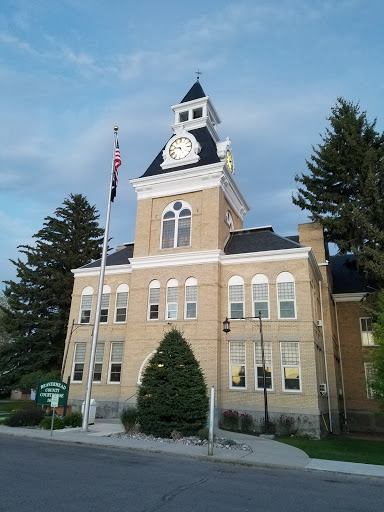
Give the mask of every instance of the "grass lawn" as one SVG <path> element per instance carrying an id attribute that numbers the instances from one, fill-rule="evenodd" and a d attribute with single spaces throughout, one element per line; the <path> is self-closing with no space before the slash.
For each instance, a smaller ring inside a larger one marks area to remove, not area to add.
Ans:
<path id="1" fill-rule="evenodd" d="M 275 440 L 291 445 L 300 449 L 307 453 L 309 457 L 314 458 L 349 462 L 384 465 L 384 441 L 365 440 L 341 437 L 331 437 L 319 440 L 315 440 L 294 438 L 280 438 Z"/>
<path id="2" fill-rule="evenodd" d="M 29 401 L 14 400 L 10 401 L 0 401 L 0 413 L 9 413 L 13 410 L 17 410 L 32 406 L 34 405 L 34 401 Z"/>

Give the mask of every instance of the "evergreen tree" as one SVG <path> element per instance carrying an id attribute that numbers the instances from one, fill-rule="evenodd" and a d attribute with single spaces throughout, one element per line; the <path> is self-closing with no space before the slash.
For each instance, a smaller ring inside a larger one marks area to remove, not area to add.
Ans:
<path id="1" fill-rule="evenodd" d="M 0 306 L 2 313 L 0 320 L 9 341 L 0 345 L 0 386 L 16 385 L 22 376 L 37 371 L 47 372 L 59 369 L 62 361 L 73 286 L 73 277 L 71 269 L 79 267 L 101 256 L 103 230 L 98 225 L 99 215 L 95 207 L 90 205 L 85 197 L 80 194 L 75 195 L 71 194 L 55 212 L 55 216 L 46 217 L 42 229 L 32 237 L 36 239 L 34 246 L 25 245 L 19 246 L 19 252 L 23 255 L 25 260 L 10 261 L 16 266 L 18 281 L 6 281 L 5 297 L 8 307 Z"/>
<path id="2" fill-rule="evenodd" d="M 384 412 L 384 290 L 382 290 L 375 296 L 375 310 L 373 328 L 373 334 L 376 347 L 372 348 L 369 353 L 373 366 L 373 370 L 369 384 L 373 392 L 373 396 L 380 401 L 382 411 Z"/>
<path id="3" fill-rule="evenodd" d="M 138 398 L 138 417 L 142 431 L 147 434 L 152 434 L 156 436 L 169 437 L 173 430 L 181 432 L 185 435 L 191 435 L 197 433 L 206 423 L 208 411 L 208 399 L 206 386 L 202 372 L 189 344 L 178 330 L 173 329 L 166 334 L 161 342 L 157 351 L 150 360 L 143 376 Z"/>
<path id="4" fill-rule="evenodd" d="M 299 185 L 297 196 L 292 198 L 294 203 L 302 209 L 310 212 L 309 218 L 324 225 L 328 240 L 336 244 L 341 253 L 352 252 L 356 255 L 358 265 L 364 270 L 378 283 L 384 283 L 384 136 L 376 131 L 376 120 L 371 123 L 367 120 L 366 112 L 360 112 L 360 106 L 339 98 L 329 118 L 331 126 L 322 137 L 323 144 L 312 148 L 313 152 L 310 161 L 306 161 L 309 173 L 294 176 Z"/>

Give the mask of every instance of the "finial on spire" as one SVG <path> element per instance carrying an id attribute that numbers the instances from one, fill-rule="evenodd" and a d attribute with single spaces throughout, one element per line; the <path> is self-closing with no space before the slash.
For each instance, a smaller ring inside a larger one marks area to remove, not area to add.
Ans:
<path id="1" fill-rule="evenodd" d="M 199 75 L 203 74 L 202 73 L 199 69 L 198 67 L 198 69 L 195 73 L 197 74 L 197 81 L 199 81 Z"/>

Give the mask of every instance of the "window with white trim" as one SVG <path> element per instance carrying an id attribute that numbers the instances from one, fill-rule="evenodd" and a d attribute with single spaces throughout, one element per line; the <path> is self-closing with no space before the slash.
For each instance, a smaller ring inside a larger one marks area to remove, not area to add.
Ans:
<path id="1" fill-rule="evenodd" d="M 264 380 L 262 359 L 262 355 L 261 342 L 257 340 L 254 344 L 255 372 L 255 389 L 259 390 L 264 388 Z M 272 371 L 272 342 L 264 342 L 264 355 L 265 367 L 266 385 L 266 389 L 273 390 Z"/>
<path id="2" fill-rule="evenodd" d="M 230 377 L 230 389 L 246 389 L 246 355 L 245 342 L 229 341 Z"/>
<path id="3" fill-rule="evenodd" d="M 293 275 L 288 272 L 281 272 L 278 276 L 276 281 L 277 285 L 278 307 L 279 319 L 295 319 L 296 317 L 295 281 Z"/>
<path id="4" fill-rule="evenodd" d="M 104 352 L 104 343 L 99 343 L 96 345 L 95 360 L 93 376 L 93 382 L 101 382 L 102 371 Z"/>
<path id="5" fill-rule="evenodd" d="M 174 279 L 170 279 L 167 284 L 166 305 L 166 319 L 177 319 L 178 297 L 178 282 Z"/>
<path id="6" fill-rule="evenodd" d="M 90 323 L 90 319 L 92 307 L 93 297 L 93 288 L 89 286 L 84 288 L 82 292 L 80 311 L 80 316 L 79 323 L 86 324 Z"/>
<path id="7" fill-rule="evenodd" d="M 281 355 L 282 375 L 283 391 L 288 391 L 292 392 L 301 391 L 300 367 L 299 344 L 298 342 L 280 342 Z"/>
<path id="8" fill-rule="evenodd" d="M 160 284 L 158 280 L 152 280 L 149 286 L 148 310 L 148 320 L 159 320 L 159 313 L 160 291 Z"/>
<path id="9" fill-rule="evenodd" d="M 365 362 L 364 364 L 365 378 L 366 386 L 367 398 L 369 399 L 373 399 L 373 391 L 371 385 L 371 384 L 373 377 L 373 364 L 371 363 Z"/>
<path id="10" fill-rule="evenodd" d="M 365 318 L 360 318 L 360 323 L 361 337 L 362 345 L 365 346 L 375 345 L 372 329 L 372 320 L 369 316 Z"/>
<path id="11" fill-rule="evenodd" d="M 122 323 L 126 322 L 129 291 L 129 288 L 127 284 L 120 284 L 117 289 L 116 293 L 115 314 L 115 323 Z"/>
<path id="12" fill-rule="evenodd" d="M 123 350 L 123 343 L 112 343 L 111 346 L 110 363 L 109 372 L 109 376 L 108 383 L 120 383 L 121 379 L 122 362 Z"/>
<path id="13" fill-rule="evenodd" d="M 234 229 L 234 225 L 232 216 L 230 211 L 228 210 L 226 213 L 225 217 L 225 221 L 231 231 L 232 230 Z"/>
<path id="14" fill-rule="evenodd" d="M 187 247 L 191 245 L 191 222 L 192 214 L 190 205 L 184 201 L 177 201 L 168 205 L 163 212 L 162 221 L 161 248 L 164 249 L 178 247 Z"/>
<path id="15" fill-rule="evenodd" d="M 104 284 L 101 302 L 100 319 L 100 323 L 106 323 L 108 322 L 109 310 L 110 298 L 111 290 L 110 286 Z"/>
<path id="16" fill-rule="evenodd" d="M 269 319 L 269 284 L 267 276 L 263 274 L 256 274 L 252 279 L 252 286 L 253 308 L 253 316 L 259 316 L 259 311 L 263 319 Z"/>
<path id="17" fill-rule="evenodd" d="M 235 319 L 244 317 L 244 283 L 243 279 L 239 276 L 233 276 L 229 279 L 228 286 L 229 314 L 229 317 Z"/>
<path id="18" fill-rule="evenodd" d="M 197 319 L 197 280 L 191 277 L 186 280 L 185 285 L 185 319 Z"/>
<path id="19" fill-rule="evenodd" d="M 74 358 L 73 362 L 72 379 L 73 382 L 82 382 L 83 376 L 85 359 L 86 351 L 86 343 L 75 343 Z"/>

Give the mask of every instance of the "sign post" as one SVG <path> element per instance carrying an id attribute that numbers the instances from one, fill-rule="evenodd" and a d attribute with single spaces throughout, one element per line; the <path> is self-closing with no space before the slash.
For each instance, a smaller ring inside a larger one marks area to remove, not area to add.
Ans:
<path id="1" fill-rule="evenodd" d="M 51 435 L 52 437 L 54 423 L 55 411 L 56 407 L 62 406 L 66 406 L 66 400 L 68 385 L 62 381 L 54 380 L 50 380 L 40 383 L 38 388 L 36 396 L 36 400 L 37 404 L 44 405 L 50 405 L 52 408 Z"/>
<path id="2" fill-rule="evenodd" d="M 57 393 L 52 395 L 51 400 L 52 413 L 51 430 L 51 438 L 52 436 L 54 423 L 55 411 L 56 407 L 58 407 L 59 401 L 59 394 Z"/>

